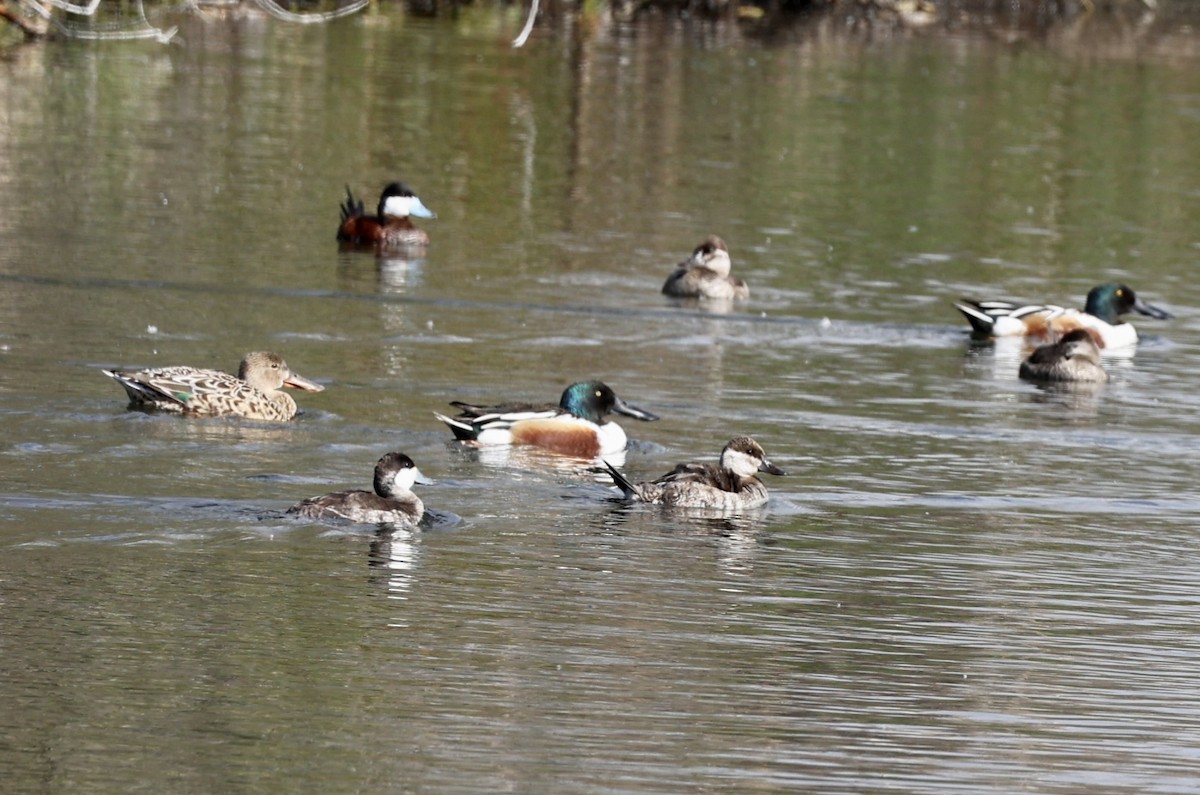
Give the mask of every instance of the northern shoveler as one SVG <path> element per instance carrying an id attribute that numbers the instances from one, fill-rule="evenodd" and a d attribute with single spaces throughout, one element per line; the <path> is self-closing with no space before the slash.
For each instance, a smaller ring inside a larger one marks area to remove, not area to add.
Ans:
<path id="1" fill-rule="evenodd" d="M 786 475 L 784 471 L 767 460 L 764 450 L 753 438 L 740 436 L 730 440 L 722 450 L 719 464 L 691 463 L 679 464 L 669 473 L 653 481 L 634 484 L 612 465 L 605 462 L 613 481 L 627 499 L 673 507 L 733 510 L 754 508 L 765 504 L 768 499 L 767 489 L 755 473 L 764 472 L 776 475 Z"/>
<path id="2" fill-rule="evenodd" d="M 149 369 L 133 372 L 102 370 L 105 374 L 116 380 L 128 394 L 131 407 L 158 410 L 195 416 L 235 416 L 251 419 L 282 421 L 290 420 L 297 412 L 297 406 L 291 396 L 281 391 L 284 386 L 317 392 L 325 388 L 291 371 L 281 356 L 268 352 L 250 352 L 242 360 L 236 377 L 223 371 L 182 366 Z"/>
<path id="3" fill-rule="evenodd" d="M 986 336 L 1025 336 L 1053 341 L 1072 329 L 1087 328 L 1100 348 L 1120 348 L 1137 343 L 1137 333 L 1132 324 L 1121 320 L 1121 316 L 1132 311 L 1157 319 L 1168 319 L 1173 316 L 1166 311 L 1141 301 L 1129 286 L 1118 283 L 1106 283 L 1093 288 L 1089 293 L 1084 310 L 1065 308 L 1053 305 L 1021 305 L 1006 301 L 977 301 L 965 299 L 953 305 L 967 318 L 975 334 Z"/>
<path id="4" fill-rule="evenodd" d="M 448 425 L 458 440 L 475 445 L 533 445 L 580 458 L 591 458 L 624 450 L 628 441 L 624 430 L 615 422 L 606 419 L 607 415 L 614 412 L 645 421 L 658 420 L 656 415 L 624 402 L 604 382 L 586 381 L 573 384 L 565 389 L 557 406 L 546 404 L 508 404 L 481 406 L 455 401 L 450 403 L 461 411 L 453 418 L 434 412 L 437 418 Z"/>
<path id="5" fill-rule="evenodd" d="M 1019 376 L 1028 380 L 1050 382 L 1106 382 L 1109 374 L 1100 366 L 1100 352 L 1089 330 L 1080 328 L 1068 332 L 1057 342 L 1039 346 L 1020 364 Z"/>
<path id="6" fill-rule="evenodd" d="M 398 452 L 390 452 L 379 459 L 374 470 L 374 492 L 363 490 L 342 491 L 306 499 L 288 509 L 289 514 L 318 519 L 339 518 L 362 523 L 386 523 L 414 527 L 418 524 L 424 513 L 423 501 L 411 490 L 414 483 L 429 483 L 409 456 Z"/>
<path id="7" fill-rule="evenodd" d="M 436 214 L 429 210 L 409 187 L 401 182 L 393 182 L 386 186 L 381 193 L 376 215 L 366 215 L 363 202 L 355 197 L 347 185 L 347 201 L 340 205 L 341 217 L 337 238 L 343 244 L 355 247 L 370 246 L 381 248 L 396 247 L 427 246 L 429 242 L 428 233 L 412 224 L 410 217 L 427 218 L 436 218 Z"/>
<path id="8" fill-rule="evenodd" d="M 671 297 L 722 299 L 727 300 L 748 298 L 749 292 L 746 283 L 742 280 L 731 276 L 731 261 L 726 244 L 719 236 L 711 235 L 695 248 L 690 258 L 680 264 L 663 285 L 662 293 Z"/>

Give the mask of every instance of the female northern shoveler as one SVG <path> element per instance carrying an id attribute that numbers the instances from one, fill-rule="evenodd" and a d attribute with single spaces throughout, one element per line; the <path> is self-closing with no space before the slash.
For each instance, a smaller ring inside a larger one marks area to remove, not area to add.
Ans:
<path id="1" fill-rule="evenodd" d="M 611 388 L 598 380 L 574 383 L 565 389 L 557 406 L 546 404 L 507 404 L 488 406 L 477 406 L 458 401 L 450 402 L 461 411 L 455 419 L 435 412 L 437 418 L 448 425 L 458 440 L 475 445 L 533 445 L 576 457 L 591 458 L 624 450 L 627 443 L 626 434 L 617 423 L 604 418 L 613 411 L 644 421 L 658 420 L 656 415 L 626 403 L 616 396 Z"/>
<path id="2" fill-rule="evenodd" d="M 1100 366 L 1100 352 L 1089 329 L 1078 328 L 1067 333 L 1057 342 L 1039 346 L 1020 364 L 1019 376 L 1028 380 L 1054 382 L 1074 381 L 1079 382 L 1103 382 L 1108 380 L 1108 373 Z"/>
<path id="3" fill-rule="evenodd" d="M 128 394 L 131 407 L 153 409 L 196 416 L 236 416 L 251 419 L 283 421 L 291 419 L 297 412 L 297 405 L 291 397 L 280 390 L 285 386 L 316 392 L 323 391 L 323 387 L 291 371 L 281 356 L 268 352 L 252 352 L 243 357 L 236 377 L 223 371 L 182 366 L 150 369 L 136 372 L 102 371 L 118 382 Z"/>
<path id="4" fill-rule="evenodd" d="M 355 197 L 347 185 L 347 201 L 340 205 L 341 219 L 337 235 L 339 241 L 350 246 L 399 247 L 429 245 L 429 234 L 411 224 L 410 217 L 436 218 L 436 214 L 429 210 L 408 186 L 401 182 L 393 182 L 386 186 L 381 193 L 376 215 L 366 215 L 363 202 Z"/>
<path id="5" fill-rule="evenodd" d="M 1068 309 L 1053 305 L 1020 305 L 1005 301 L 982 301 L 964 300 L 954 305 L 969 321 L 975 334 L 989 336 L 1024 336 L 1054 340 L 1074 328 L 1085 328 L 1090 330 L 1100 348 L 1120 348 L 1137 343 L 1137 333 L 1132 324 L 1122 321 L 1120 316 L 1132 311 L 1157 319 L 1172 318 L 1170 313 L 1141 301 L 1129 286 L 1118 283 L 1106 283 L 1093 288 L 1088 294 L 1084 310 Z"/>
<path id="6" fill-rule="evenodd" d="M 726 300 L 747 298 L 749 293 L 746 283 L 742 280 L 731 276 L 731 261 L 725 242 L 719 237 L 713 235 L 706 238 L 694 251 L 691 257 L 682 263 L 667 279 L 662 288 L 662 294 L 675 297 L 722 299 Z"/>
<path id="7" fill-rule="evenodd" d="M 718 465 L 697 463 L 679 464 L 669 473 L 653 481 L 633 484 L 613 466 L 605 462 L 614 482 L 626 498 L 648 503 L 676 507 L 734 510 L 758 507 L 768 502 L 768 494 L 765 485 L 756 476 L 757 472 L 785 475 L 783 470 L 769 462 L 762 447 L 750 437 L 741 436 L 731 439 L 723 448 Z"/>
<path id="8" fill-rule="evenodd" d="M 411 490 L 415 482 L 428 483 L 411 458 L 399 452 L 390 452 L 378 460 L 374 474 L 374 492 L 363 490 L 350 490 L 309 498 L 289 508 L 287 513 L 310 518 L 340 518 L 362 523 L 387 523 L 415 527 L 424 515 L 424 504 Z"/>

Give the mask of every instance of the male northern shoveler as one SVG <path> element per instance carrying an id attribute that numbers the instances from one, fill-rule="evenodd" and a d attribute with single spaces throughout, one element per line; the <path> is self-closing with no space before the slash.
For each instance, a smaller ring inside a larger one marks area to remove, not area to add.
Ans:
<path id="1" fill-rule="evenodd" d="M 411 490 L 414 483 L 429 483 L 409 456 L 398 452 L 390 452 L 378 460 L 374 474 L 374 492 L 363 490 L 349 490 L 308 498 L 290 508 L 287 513 L 310 518 L 340 518 L 362 523 L 391 523 L 412 528 L 418 524 L 424 513 L 423 502 Z"/>
<path id="2" fill-rule="evenodd" d="M 297 405 L 289 395 L 280 390 L 285 386 L 316 392 L 323 391 L 323 387 L 291 371 L 281 356 L 268 352 L 250 352 L 242 360 L 236 377 L 223 371 L 182 366 L 149 369 L 135 372 L 102 370 L 118 382 L 128 394 L 131 407 L 153 409 L 196 416 L 235 416 L 251 419 L 282 421 L 290 420 L 297 412 Z"/>
<path id="3" fill-rule="evenodd" d="M 1027 380 L 1051 382 L 1106 382 L 1109 374 L 1100 366 L 1100 352 L 1088 329 L 1078 328 L 1068 332 L 1057 342 L 1039 346 L 1020 364 L 1019 376 Z"/>
<path id="4" fill-rule="evenodd" d="M 366 215 L 363 202 L 355 197 L 347 185 L 347 201 L 340 205 L 341 219 L 337 235 L 337 240 L 349 246 L 400 247 L 429 245 L 429 233 L 411 224 L 410 217 L 427 218 L 436 218 L 436 214 L 429 210 L 409 187 L 401 182 L 393 182 L 386 186 L 381 193 L 376 215 Z"/>
<path id="5" fill-rule="evenodd" d="M 1118 283 L 1106 283 L 1093 288 L 1088 294 L 1085 307 L 1082 311 L 1053 305 L 1021 305 L 1005 301 L 982 301 L 964 300 L 953 305 L 968 319 L 974 333 L 987 336 L 1025 336 L 1053 340 L 1075 328 L 1087 328 L 1100 348 L 1120 348 L 1137 343 L 1137 333 L 1132 324 L 1121 320 L 1121 316 L 1132 311 L 1157 319 L 1170 319 L 1171 313 L 1141 301 L 1129 286 Z"/>
<path id="6" fill-rule="evenodd" d="M 669 473 L 653 481 L 633 484 L 612 465 L 605 462 L 614 482 L 627 499 L 673 507 L 733 510 L 754 508 L 765 504 L 768 499 L 767 489 L 755 473 L 764 472 L 776 475 L 786 475 L 784 471 L 767 460 L 764 450 L 753 438 L 740 436 L 730 440 L 722 450 L 719 464 L 689 463 L 679 464 Z"/>
<path id="7" fill-rule="evenodd" d="M 598 380 L 574 383 L 565 389 L 557 406 L 546 404 L 509 404 L 479 406 L 456 401 L 450 403 L 461 411 L 453 418 L 434 412 L 437 418 L 448 425 L 458 440 L 479 446 L 519 444 L 537 446 L 580 458 L 592 458 L 625 450 L 627 435 L 617 423 L 606 419 L 607 414 L 615 412 L 644 421 L 658 420 L 656 415 L 626 403 L 616 396 L 611 388 Z"/>
<path id="8" fill-rule="evenodd" d="M 743 280 L 730 276 L 731 262 L 726 243 L 719 237 L 711 234 L 696 248 L 690 258 L 680 264 L 663 285 L 662 293 L 672 297 L 721 299 L 726 300 L 747 298 L 749 294 L 747 284 Z"/>

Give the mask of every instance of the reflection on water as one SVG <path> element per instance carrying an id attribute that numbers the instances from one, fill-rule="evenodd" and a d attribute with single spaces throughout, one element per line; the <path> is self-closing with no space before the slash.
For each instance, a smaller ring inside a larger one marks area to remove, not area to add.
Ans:
<path id="1" fill-rule="evenodd" d="M 1189 61 L 1106 59 L 961 37 L 844 38 L 826 24 L 766 44 L 747 26 L 664 20 L 539 34 L 520 52 L 508 46 L 523 11 L 467 6 L 448 19 L 416 19 L 391 8 L 316 30 L 238 19 L 189 19 L 173 48 L 24 46 L 0 61 L 0 341 L 0 451 L 1 779 L 15 791 L 230 790 L 456 790 L 678 792 L 727 788 L 840 792 L 1195 791 L 1196 521 L 1198 332 L 1186 308 L 1200 303 L 1192 272 L 1200 181 L 1194 64 Z M 524 447 L 464 449 L 433 416 L 452 400 L 545 395 L 581 378 L 600 378 L 663 420 L 625 425 L 635 442 L 611 463 L 656 475 L 680 460 L 708 459 L 735 433 L 757 437 L 787 471 L 764 509 L 727 517 L 625 504 L 595 465 Z M 951 302 L 961 294 L 1077 295 L 1106 279 L 1129 280 L 1179 310 L 1128 358 L 1104 358 L 1114 380 L 1095 391 L 1041 388 L 1016 378 L 1023 345 L 972 343 Z M 284 426 L 133 414 L 98 369 L 126 363 L 232 362 L 249 349 L 277 349 L 327 387 Z M 361 482 L 363 462 L 402 448 L 438 483 L 421 492 L 429 514 L 418 531 L 294 521 L 282 513 L 321 484 Z M 404 179 L 439 197 L 434 242 L 418 259 L 339 252 L 331 234 L 341 186 Z M 733 307 L 672 302 L 659 292 L 678 254 L 713 229 L 737 244 L 737 269 L 752 297 Z"/>

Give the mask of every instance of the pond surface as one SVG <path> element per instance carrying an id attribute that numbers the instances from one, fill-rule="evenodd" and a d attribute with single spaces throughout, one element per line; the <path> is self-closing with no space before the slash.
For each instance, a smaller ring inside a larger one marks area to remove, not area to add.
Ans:
<path id="1" fill-rule="evenodd" d="M 524 20 L 519 8 L 422 21 L 388 9 L 317 28 L 248 17 L 187 17 L 176 45 L 40 46 L 10 49 L 0 61 L 0 772 L 6 792 L 672 792 L 703 791 L 1200 793 L 1200 312 L 1200 70 L 1194 61 L 913 36 L 869 42 L 814 27 L 769 45 L 729 27 L 659 23 L 537 34 L 522 51 L 507 46 Z M 657 476 L 681 460 L 712 460 L 731 435 L 752 434 L 789 476 L 769 479 L 771 504 L 749 516 L 692 516 L 621 504 L 590 473 L 546 454 L 463 450 L 433 416 L 451 400 L 554 400 L 567 383 L 594 376 L 662 421 L 622 422 L 634 441 L 622 466 L 635 479 Z M 1176 318 L 1135 320 L 1144 337 L 1135 357 L 1107 359 L 1113 382 L 1093 391 L 1049 391 L 1018 381 L 1013 352 L 970 342 L 951 302 L 962 295 L 1079 303 L 1095 283 L 1123 280 Z M 132 413 L 102 368 L 182 364 L 230 368 L 254 349 L 273 349 L 327 390 L 297 395 L 303 415 L 285 426 Z M 375 459 L 392 448 L 407 452 L 436 483 L 419 489 L 433 515 L 421 532 L 390 532 L 285 519 L 288 505 L 319 492 L 368 486 Z M 367 197 L 401 177 L 439 214 L 425 258 L 405 261 L 337 251 L 333 236 L 345 184 Z M 657 293 L 669 270 L 710 232 L 724 236 L 752 298 L 731 308 L 675 306 Z"/>

